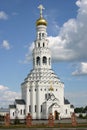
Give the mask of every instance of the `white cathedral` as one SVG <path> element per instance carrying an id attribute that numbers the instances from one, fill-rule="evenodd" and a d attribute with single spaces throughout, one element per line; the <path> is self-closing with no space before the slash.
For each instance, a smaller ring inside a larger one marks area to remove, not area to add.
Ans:
<path id="1" fill-rule="evenodd" d="M 21 85 L 22 95 L 21 99 L 15 99 L 14 103 L 13 105 L 9 105 L 10 113 L 10 119 L 14 119 L 17 118 L 21 119 L 25 119 L 29 112 L 31 115 L 33 120 L 34 119 L 48 119 L 49 114 L 52 113 L 55 119 L 64 118 L 70 118 L 72 113 L 74 112 L 74 108 L 66 98 L 65 100 L 64 93 L 64 84 L 51 68 L 51 53 L 48 44 L 50 44 L 47 38 L 47 34 L 46 30 L 47 26 L 47 21 L 43 18 L 42 11 L 44 9 L 42 5 L 39 6 L 40 12 L 40 17 L 36 22 L 36 39 L 34 42 L 34 48 L 32 53 L 33 57 L 33 68 L 24 80 L 24 81 Z"/>

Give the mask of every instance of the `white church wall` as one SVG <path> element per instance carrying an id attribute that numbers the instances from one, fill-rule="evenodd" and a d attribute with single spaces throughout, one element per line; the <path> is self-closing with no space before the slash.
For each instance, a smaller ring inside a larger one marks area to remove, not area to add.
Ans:
<path id="1" fill-rule="evenodd" d="M 61 83 L 59 83 L 59 88 L 58 86 L 59 90 L 58 93 L 60 97 L 61 101 L 64 95 L 64 89 Z M 62 100 L 62 102 L 63 102 L 63 101 Z"/>
<path id="2" fill-rule="evenodd" d="M 74 114 L 74 108 L 70 108 L 70 114 L 71 116 L 73 112 Z"/>
<path id="3" fill-rule="evenodd" d="M 36 103 L 37 105 L 37 99 L 36 94 L 37 96 L 37 91 L 36 84 L 35 87 L 34 85 L 32 89 L 33 93 L 33 105 L 32 103 L 33 107 L 32 105 L 33 109 L 32 113 L 33 111 L 33 117 L 35 120 L 36 116 L 37 107 Z"/>
<path id="4" fill-rule="evenodd" d="M 70 109 L 70 104 L 65 104 L 67 105 L 64 105 L 63 118 L 71 118 Z"/>
<path id="5" fill-rule="evenodd" d="M 56 86 L 58 87 L 54 87 L 54 91 L 52 91 L 52 92 L 59 101 L 59 105 L 63 105 L 64 103 L 64 88 L 60 86 Z"/>
<path id="6" fill-rule="evenodd" d="M 24 89 L 26 89 L 25 97 L 26 95 L 26 102 L 25 100 L 26 104 L 26 116 L 29 112 L 29 108 L 30 102 L 30 94 L 31 90 L 30 87 L 30 83 L 28 81 L 28 86 Z"/>
<path id="7" fill-rule="evenodd" d="M 41 108 L 43 104 L 43 101 L 44 103 L 46 99 L 45 98 L 45 94 L 47 94 L 47 87 L 46 89 L 47 85 L 44 85 L 43 87 L 43 83 L 39 86 L 38 87 L 38 91 L 37 100 L 38 112 L 37 111 L 39 118 L 42 117 Z"/>
<path id="8" fill-rule="evenodd" d="M 16 104 L 16 117 L 19 119 L 25 119 L 26 115 L 25 117 L 25 105 Z"/>
<path id="9" fill-rule="evenodd" d="M 16 115 L 15 112 L 16 114 L 16 109 L 14 108 L 10 108 L 10 119 L 15 119 Z"/>

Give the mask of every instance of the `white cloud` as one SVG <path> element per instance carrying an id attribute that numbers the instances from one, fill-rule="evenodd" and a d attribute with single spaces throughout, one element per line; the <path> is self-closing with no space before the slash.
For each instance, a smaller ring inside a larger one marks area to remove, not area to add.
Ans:
<path id="1" fill-rule="evenodd" d="M 20 59 L 19 63 L 21 63 L 25 64 L 30 63 L 28 62 L 32 60 L 32 51 L 34 47 L 34 41 L 31 45 L 30 47 L 29 45 L 24 47 L 28 47 L 28 51 L 25 55 L 25 58 L 22 62 Z"/>
<path id="2" fill-rule="evenodd" d="M 8 88 L 8 87 L 1 85 L 0 86 L 0 91 L 7 90 Z"/>
<path id="3" fill-rule="evenodd" d="M 0 106 L 3 107 L 8 107 L 10 103 L 11 104 L 14 103 L 15 98 L 18 99 L 20 99 L 20 93 L 12 91 L 7 87 L 3 85 L 0 85 Z"/>
<path id="4" fill-rule="evenodd" d="M 80 63 L 78 66 L 77 64 L 76 70 L 71 74 L 75 76 L 78 75 L 87 75 L 87 63 L 84 62 Z"/>
<path id="5" fill-rule="evenodd" d="M 7 20 L 8 19 L 8 15 L 3 11 L 0 11 L 0 20 Z"/>
<path id="6" fill-rule="evenodd" d="M 10 43 L 6 40 L 3 40 L 2 45 L 1 43 L 1 48 L 3 48 L 7 50 L 11 49 Z"/>
<path id="7" fill-rule="evenodd" d="M 49 37 L 49 41 L 50 41 L 49 45 L 52 51 L 52 53 L 55 55 L 52 55 L 54 60 L 58 60 L 57 61 L 61 60 L 65 61 L 63 60 L 70 60 L 68 61 L 75 60 L 79 60 L 77 61 L 81 60 L 84 61 L 82 60 L 87 60 L 87 35 L 86 37 L 87 31 L 87 24 L 86 26 L 87 22 L 87 1 L 85 0 L 78 0 L 76 3 L 78 7 L 79 5 L 78 13 L 76 19 L 70 19 L 65 23 L 63 25 L 60 29 L 59 35 L 55 37 Z M 61 46 L 61 49 L 58 47 Z"/>

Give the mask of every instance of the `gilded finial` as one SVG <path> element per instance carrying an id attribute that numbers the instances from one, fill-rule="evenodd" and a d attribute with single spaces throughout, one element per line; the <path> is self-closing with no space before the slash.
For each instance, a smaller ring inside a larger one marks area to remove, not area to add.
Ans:
<path id="1" fill-rule="evenodd" d="M 54 89 L 52 85 L 52 81 L 49 83 L 51 84 L 49 90 L 50 91 L 54 91 Z"/>
<path id="2" fill-rule="evenodd" d="M 44 5 L 39 5 L 38 7 L 40 10 L 40 17 L 42 18 L 43 17 L 42 14 L 43 9 L 46 9 L 42 6 Z"/>
<path id="3" fill-rule="evenodd" d="M 43 14 L 43 9 L 46 9 L 42 6 L 44 5 L 39 5 L 38 7 L 40 10 L 40 17 L 36 22 L 36 26 L 42 25 L 47 26 L 47 22 L 43 17 L 42 12 Z"/>

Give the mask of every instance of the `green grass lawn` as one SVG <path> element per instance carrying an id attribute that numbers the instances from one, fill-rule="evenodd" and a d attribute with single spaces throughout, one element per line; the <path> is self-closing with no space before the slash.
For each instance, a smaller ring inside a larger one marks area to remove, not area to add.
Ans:
<path id="1" fill-rule="evenodd" d="M 53 127 L 51 128 L 87 128 L 87 123 L 80 123 L 76 125 L 78 126 L 72 126 L 72 124 L 70 123 L 55 123 Z M 4 126 L 6 125 L 0 125 L 0 128 L 5 128 L 3 129 L 10 128 L 30 128 L 24 124 L 17 124 L 19 125 L 15 124 L 17 125 Z M 40 124 L 35 124 L 29 127 L 34 128 L 49 128 L 51 127 L 47 125 L 49 124 L 45 124 L 44 123 Z"/>

